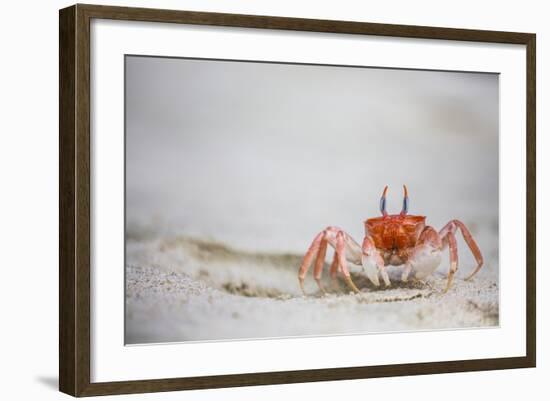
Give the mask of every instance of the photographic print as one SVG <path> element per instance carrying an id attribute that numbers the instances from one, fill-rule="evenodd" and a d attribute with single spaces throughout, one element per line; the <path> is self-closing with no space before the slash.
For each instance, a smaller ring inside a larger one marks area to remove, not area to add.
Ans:
<path id="1" fill-rule="evenodd" d="M 160 57 L 126 55 L 125 64 L 125 344 L 201 341 L 214 341 L 437 330 L 478 329 L 499 326 L 499 75 L 491 73 L 397 69 L 357 66 Z"/>

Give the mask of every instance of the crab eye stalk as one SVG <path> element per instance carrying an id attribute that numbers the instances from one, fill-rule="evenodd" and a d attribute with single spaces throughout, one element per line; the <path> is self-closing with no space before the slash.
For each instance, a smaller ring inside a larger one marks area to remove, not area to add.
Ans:
<path id="1" fill-rule="evenodd" d="M 388 187 L 389 186 L 385 186 L 383 193 L 380 199 L 380 211 L 384 217 L 385 216 L 387 215 L 386 206 L 386 195 Z"/>
<path id="2" fill-rule="evenodd" d="M 402 208 L 401 215 L 406 215 L 408 212 L 408 207 L 409 203 L 408 192 L 406 185 L 403 185 L 404 191 L 403 205 Z"/>

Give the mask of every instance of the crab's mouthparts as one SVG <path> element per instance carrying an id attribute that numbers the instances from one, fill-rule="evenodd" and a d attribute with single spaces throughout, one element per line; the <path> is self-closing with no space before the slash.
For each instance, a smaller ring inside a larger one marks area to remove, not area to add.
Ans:
<path id="1" fill-rule="evenodd" d="M 392 254 L 389 259 L 390 264 L 394 265 L 398 265 L 402 264 L 402 261 L 400 257 L 396 254 Z"/>

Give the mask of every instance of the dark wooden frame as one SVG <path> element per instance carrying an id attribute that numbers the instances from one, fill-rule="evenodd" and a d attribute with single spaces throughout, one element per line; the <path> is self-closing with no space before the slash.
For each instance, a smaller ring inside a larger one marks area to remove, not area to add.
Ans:
<path id="1" fill-rule="evenodd" d="M 536 269 L 535 263 L 536 241 L 536 136 L 535 132 L 536 62 L 535 56 L 536 34 L 352 22 L 181 11 L 87 5 L 78 4 L 61 10 L 59 16 L 59 86 L 60 95 L 59 112 L 60 135 L 59 206 L 60 240 L 59 291 L 59 390 L 75 396 L 84 396 L 211 388 L 366 378 L 533 367 L 536 363 Z M 239 27 L 400 37 L 518 44 L 526 46 L 527 96 L 527 161 L 526 292 L 526 356 L 518 357 L 375 366 L 288 371 L 165 379 L 90 383 L 90 97 L 90 22 L 92 18 Z"/>

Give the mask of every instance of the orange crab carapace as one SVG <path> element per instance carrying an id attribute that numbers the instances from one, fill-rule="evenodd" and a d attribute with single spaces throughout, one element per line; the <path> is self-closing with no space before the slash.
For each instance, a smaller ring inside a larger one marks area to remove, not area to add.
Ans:
<path id="1" fill-rule="evenodd" d="M 479 271 L 483 264 L 483 258 L 480 250 L 466 226 L 459 220 L 451 220 L 438 232 L 433 227 L 426 225 L 426 216 L 408 215 L 409 198 L 407 189 L 405 185 L 402 210 L 399 214 L 391 215 L 386 212 L 386 194 L 388 189 L 386 185 L 380 200 L 380 209 L 382 216 L 368 219 L 364 222 L 365 236 L 361 246 L 348 234 L 338 227 L 330 226 L 323 230 L 315 237 L 304 258 L 299 271 L 299 284 L 304 293 L 304 279 L 311 264 L 315 260 L 313 275 L 321 291 L 325 292 L 321 280 L 321 275 L 328 245 L 335 249 L 330 271 L 331 278 L 335 279 L 339 271 L 342 274 L 348 286 L 355 292 L 360 292 L 351 278 L 346 262 L 362 266 L 368 278 L 375 286 L 379 286 L 379 275 L 388 287 L 391 283 L 385 268 L 389 265 L 403 266 L 401 280 L 406 282 L 411 274 L 415 279 L 423 280 L 435 271 L 441 262 L 441 253 L 449 248 L 450 264 L 445 292 L 451 287 L 453 277 L 458 267 L 458 256 L 455 232 L 459 229 L 478 264 L 466 279 L 470 279 Z"/>

